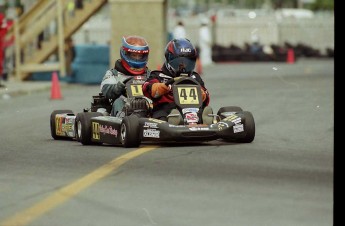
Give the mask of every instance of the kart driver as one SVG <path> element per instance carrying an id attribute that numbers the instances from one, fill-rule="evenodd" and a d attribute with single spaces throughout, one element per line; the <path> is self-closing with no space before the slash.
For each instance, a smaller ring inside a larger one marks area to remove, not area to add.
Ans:
<path id="1" fill-rule="evenodd" d="M 104 96 L 108 99 L 114 101 L 112 106 L 112 110 L 110 115 L 115 116 L 122 110 L 125 104 L 126 93 L 125 86 L 124 82 L 131 78 L 133 76 L 139 76 L 137 75 L 146 76 L 149 72 L 149 70 L 146 65 L 147 65 L 149 53 L 149 48 L 148 44 L 144 38 L 139 36 L 126 36 L 122 38 L 122 45 L 120 49 L 120 53 L 121 59 L 116 60 L 114 68 L 107 70 L 102 80 L 101 85 L 101 91 Z"/>
<path id="2" fill-rule="evenodd" d="M 176 107 L 172 92 L 165 83 L 172 78 L 178 77 L 182 74 L 186 74 L 196 80 L 201 86 L 202 93 L 203 107 L 208 106 L 210 99 L 209 94 L 200 75 L 194 71 L 197 57 L 197 53 L 196 49 L 188 39 L 183 38 L 171 40 L 165 47 L 165 61 L 160 70 L 151 71 L 151 73 L 143 85 L 143 92 L 145 96 L 152 100 L 153 109 L 152 110 L 152 117 L 162 120 L 168 121 L 168 116 Z"/>

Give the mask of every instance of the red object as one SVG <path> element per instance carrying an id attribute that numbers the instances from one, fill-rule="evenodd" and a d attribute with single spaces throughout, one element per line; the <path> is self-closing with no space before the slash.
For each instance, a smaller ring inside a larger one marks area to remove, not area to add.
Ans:
<path id="1" fill-rule="evenodd" d="M 62 99 L 61 91 L 60 89 L 60 85 L 57 72 L 53 72 L 52 76 L 51 91 L 51 98 L 52 100 L 57 99 Z"/>
<path id="2" fill-rule="evenodd" d="M 288 64 L 292 64 L 296 62 L 295 61 L 294 50 L 290 48 L 289 50 L 288 48 L 287 55 L 287 62 Z"/>
<path id="3" fill-rule="evenodd" d="M 212 23 L 215 23 L 217 19 L 217 16 L 216 15 L 212 15 L 211 18 Z"/>
<path id="4" fill-rule="evenodd" d="M 0 77 L 2 76 L 3 72 L 4 63 L 4 59 L 5 49 L 9 46 L 13 44 L 14 37 L 11 37 L 10 40 L 5 40 L 8 29 L 12 26 L 13 22 L 11 21 L 7 21 L 4 15 L 5 14 L 0 13 Z"/>
<path id="5" fill-rule="evenodd" d="M 201 75 L 203 73 L 202 64 L 200 59 L 197 59 L 196 62 L 196 72 Z"/>

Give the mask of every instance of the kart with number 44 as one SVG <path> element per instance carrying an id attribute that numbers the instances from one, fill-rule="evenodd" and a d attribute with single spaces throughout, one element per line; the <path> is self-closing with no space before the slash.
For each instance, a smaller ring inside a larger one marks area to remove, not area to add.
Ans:
<path id="1" fill-rule="evenodd" d="M 183 76 L 172 79 L 166 83 L 172 90 L 176 106 L 172 111 L 168 117 L 168 121 L 159 120 L 151 117 L 151 112 L 152 108 L 150 100 L 144 97 L 141 87 L 145 80 L 144 76 L 136 76 L 125 82 L 127 94 L 126 103 L 121 113 L 117 116 L 113 116 L 109 115 L 112 108 L 112 102 L 105 98 L 101 93 L 97 96 L 93 96 L 93 101 L 90 108 L 85 108 L 82 112 L 75 114 L 70 110 L 56 110 L 51 113 L 50 122 L 51 135 L 55 140 L 70 139 L 80 141 L 83 145 L 104 144 L 117 145 L 125 147 L 137 147 L 142 144 L 149 143 L 190 142 L 205 142 L 219 139 L 227 142 L 242 143 L 251 143 L 255 137 L 255 122 L 252 113 L 237 106 L 227 106 L 219 108 L 216 115 L 210 106 L 202 107 L 202 101 L 201 88 L 198 82 L 190 77 Z"/>

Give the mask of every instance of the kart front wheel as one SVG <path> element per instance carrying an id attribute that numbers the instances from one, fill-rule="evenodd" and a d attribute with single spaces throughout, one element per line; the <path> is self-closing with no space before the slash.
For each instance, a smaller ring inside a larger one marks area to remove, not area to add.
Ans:
<path id="1" fill-rule="evenodd" d="M 82 113 L 78 113 L 75 120 L 75 134 L 76 140 L 80 142 L 84 145 L 89 145 L 94 143 L 91 140 L 91 118 L 94 117 L 102 115 L 102 113 L 96 112 L 80 112 Z"/>
<path id="2" fill-rule="evenodd" d="M 245 137 L 239 139 L 236 141 L 243 143 L 250 143 L 254 140 L 255 134 L 255 123 L 254 118 L 251 112 L 247 111 L 243 111 L 244 117 L 245 119 L 245 123 L 244 130 L 246 133 Z"/>
<path id="3" fill-rule="evenodd" d="M 55 110 L 51 113 L 50 120 L 50 124 L 51 136 L 56 140 L 64 140 L 68 139 L 68 140 L 72 139 L 70 137 L 66 137 L 58 136 L 56 133 L 56 126 L 58 122 L 56 120 L 56 115 L 59 114 L 73 114 L 73 111 L 71 110 Z"/>
<path id="4" fill-rule="evenodd" d="M 120 141 L 122 145 L 126 148 L 134 147 L 138 147 L 140 145 L 139 130 L 139 117 L 134 114 L 132 114 L 132 115 L 124 117 L 121 124 L 120 135 Z"/>

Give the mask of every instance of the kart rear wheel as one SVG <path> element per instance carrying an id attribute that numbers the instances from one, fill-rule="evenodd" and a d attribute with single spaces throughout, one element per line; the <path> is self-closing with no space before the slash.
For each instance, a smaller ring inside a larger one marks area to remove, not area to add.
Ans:
<path id="1" fill-rule="evenodd" d="M 66 137 L 58 136 L 56 133 L 56 119 L 55 119 L 57 114 L 73 114 L 73 111 L 71 110 L 55 110 L 51 113 L 50 120 L 50 124 L 51 136 L 56 140 L 71 140 L 71 138 L 70 137 Z"/>
<path id="2" fill-rule="evenodd" d="M 223 119 L 227 117 L 228 116 L 222 115 L 222 113 L 227 112 L 241 112 L 244 110 L 240 107 L 236 106 L 225 106 L 227 107 L 222 107 L 218 110 L 217 115 L 220 116 L 221 119 Z"/>
<path id="3" fill-rule="evenodd" d="M 244 130 L 246 132 L 246 136 L 243 138 L 237 140 L 237 142 L 244 143 L 250 143 L 254 140 L 255 134 L 255 123 L 254 118 L 251 112 L 245 111 L 241 112 L 244 114 L 245 121 Z"/>
<path id="4" fill-rule="evenodd" d="M 94 117 L 102 115 L 102 113 L 96 112 L 80 112 L 82 113 L 78 113 L 75 120 L 75 132 L 76 140 L 80 142 L 84 145 L 88 145 L 93 144 L 95 143 L 91 141 L 91 118 Z"/>
<path id="5" fill-rule="evenodd" d="M 126 148 L 134 147 L 138 147 L 140 145 L 139 130 L 139 117 L 136 115 L 132 114 L 132 115 L 124 117 L 121 124 L 120 135 L 120 141 L 122 145 Z"/>

